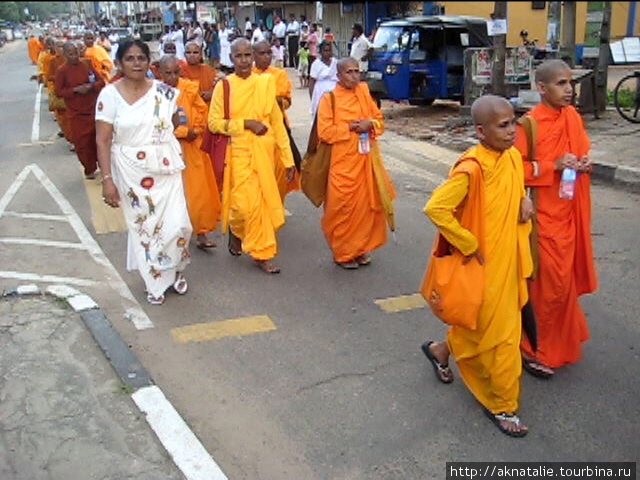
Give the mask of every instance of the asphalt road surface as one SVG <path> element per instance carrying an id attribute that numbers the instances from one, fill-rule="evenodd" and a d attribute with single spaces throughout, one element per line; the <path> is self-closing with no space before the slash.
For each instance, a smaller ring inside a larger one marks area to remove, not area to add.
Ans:
<path id="1" fill-rule="evenodd" d="M 170 293 L 163 307 L 148 306 L 139 274 L 125 271 L 126 233 L 96 234 L 81 166 L 58 132 L 43 95 L 35 123 L 37 85 L 28 78 L 33 72 L 24 41 L 7 44 L 0 52 L 3 75 L 0 90 L 3 120 L 0 139 L 0 288 L 28 279 L 44 284 L 63 278 L 94 297 L 155 380 L 231 480 L 330 479 L 375 480 L 444 478 L 447 461 L 640 461 L 640 327 L 637 304 L 640 275 L 640 197 L 602 183 L 592 186 L 593 230 L 599 290 L 582 300 L 591 334 L 579 363 L 558 370 L 552 381 L 540 381 L 523 374 L 520 414 L 531 430 L 525 439 L 506 438 L 486 418 L 458 376 L 452 385 L 439 384 L 419 347 L 424 340 L 442 338 L 446 328 L 412 297 L 388 302 L 406 310 L 389 314 L 374 301 L 417 293 L 435 230 L 421 210 L 432 191 L 445 176 L 450 154 L 390 133 L 382 137 L 382 151 L 396 187 L 397 238 L 374 253 L 372 265 L 349 272 L 336 266 L 320 229 L 321 210 L 314 208 L 299 191 L 287 197 L 288 221 L 279 234 L 281 275 L 267 276 L 246 256 L 230 257 L 219 231 L 214 236 L 220 247 L 208 253 L 192 248 L 192 263 L 186 272 L 190 291 L 182 297 Z M 290 114 L 297 143 L 304 149 L 310 123 L 307 92 L 296 88 Z"/>

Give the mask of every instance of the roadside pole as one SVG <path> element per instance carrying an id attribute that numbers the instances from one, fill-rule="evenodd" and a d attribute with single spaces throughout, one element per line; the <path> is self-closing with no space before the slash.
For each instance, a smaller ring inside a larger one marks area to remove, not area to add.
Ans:
<path id="1" fill-rule="evenodd" d="M 506 44 L 506 34 L 494 35 L 494 51 L 491 82 L 492 82 L 491 89 L 492 93 L 495 95 L 505 96 L 506 92 L 505 83 L 505 66 Z M 494 5 L 494 11 L 492 15 L 492 20 L 507 19 L 507 2 L 502 2 L 496 1 Z"/>

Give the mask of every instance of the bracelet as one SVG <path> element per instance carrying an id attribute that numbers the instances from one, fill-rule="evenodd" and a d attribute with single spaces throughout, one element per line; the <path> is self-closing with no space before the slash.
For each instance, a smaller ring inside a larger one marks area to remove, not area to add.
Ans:
<path id="1" fill-rule="evenodd" d="M 109 179 L 112 179 L 112 175 L 108 174 L 104 174 L 106 175 L 103 175 L 103 182 Z"/>

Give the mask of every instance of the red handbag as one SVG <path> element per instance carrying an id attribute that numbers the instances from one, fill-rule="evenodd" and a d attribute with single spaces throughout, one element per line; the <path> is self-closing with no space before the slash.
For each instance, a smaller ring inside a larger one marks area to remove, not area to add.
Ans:
<path id="1" fill-rule="evenodd" d="M 203 133 L 203 137 L 200 149 L 209 154 L 219 188 L 222 188 L 222 184 L 225 161 L 226 149 L 230 136 L 220 133 L 212 133 L 207 127 Z M 223 87 L 224 109 L 224 118 L 228 120 L 230 118 L 229 107 L 230 88 L 227 78 L 222 78 Z"/>

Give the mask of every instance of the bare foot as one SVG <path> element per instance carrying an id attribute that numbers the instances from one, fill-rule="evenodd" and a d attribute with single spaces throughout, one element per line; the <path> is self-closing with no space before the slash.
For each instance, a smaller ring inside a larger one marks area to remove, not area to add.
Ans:
<path id="1" fill-rule="evenodd" d="M 256 263 L 258 267 L 266 273 L 271 274 L 275 274 L 280 273 L 280 268 L 271 263 L 269 260 L 255 260 Z"/>

